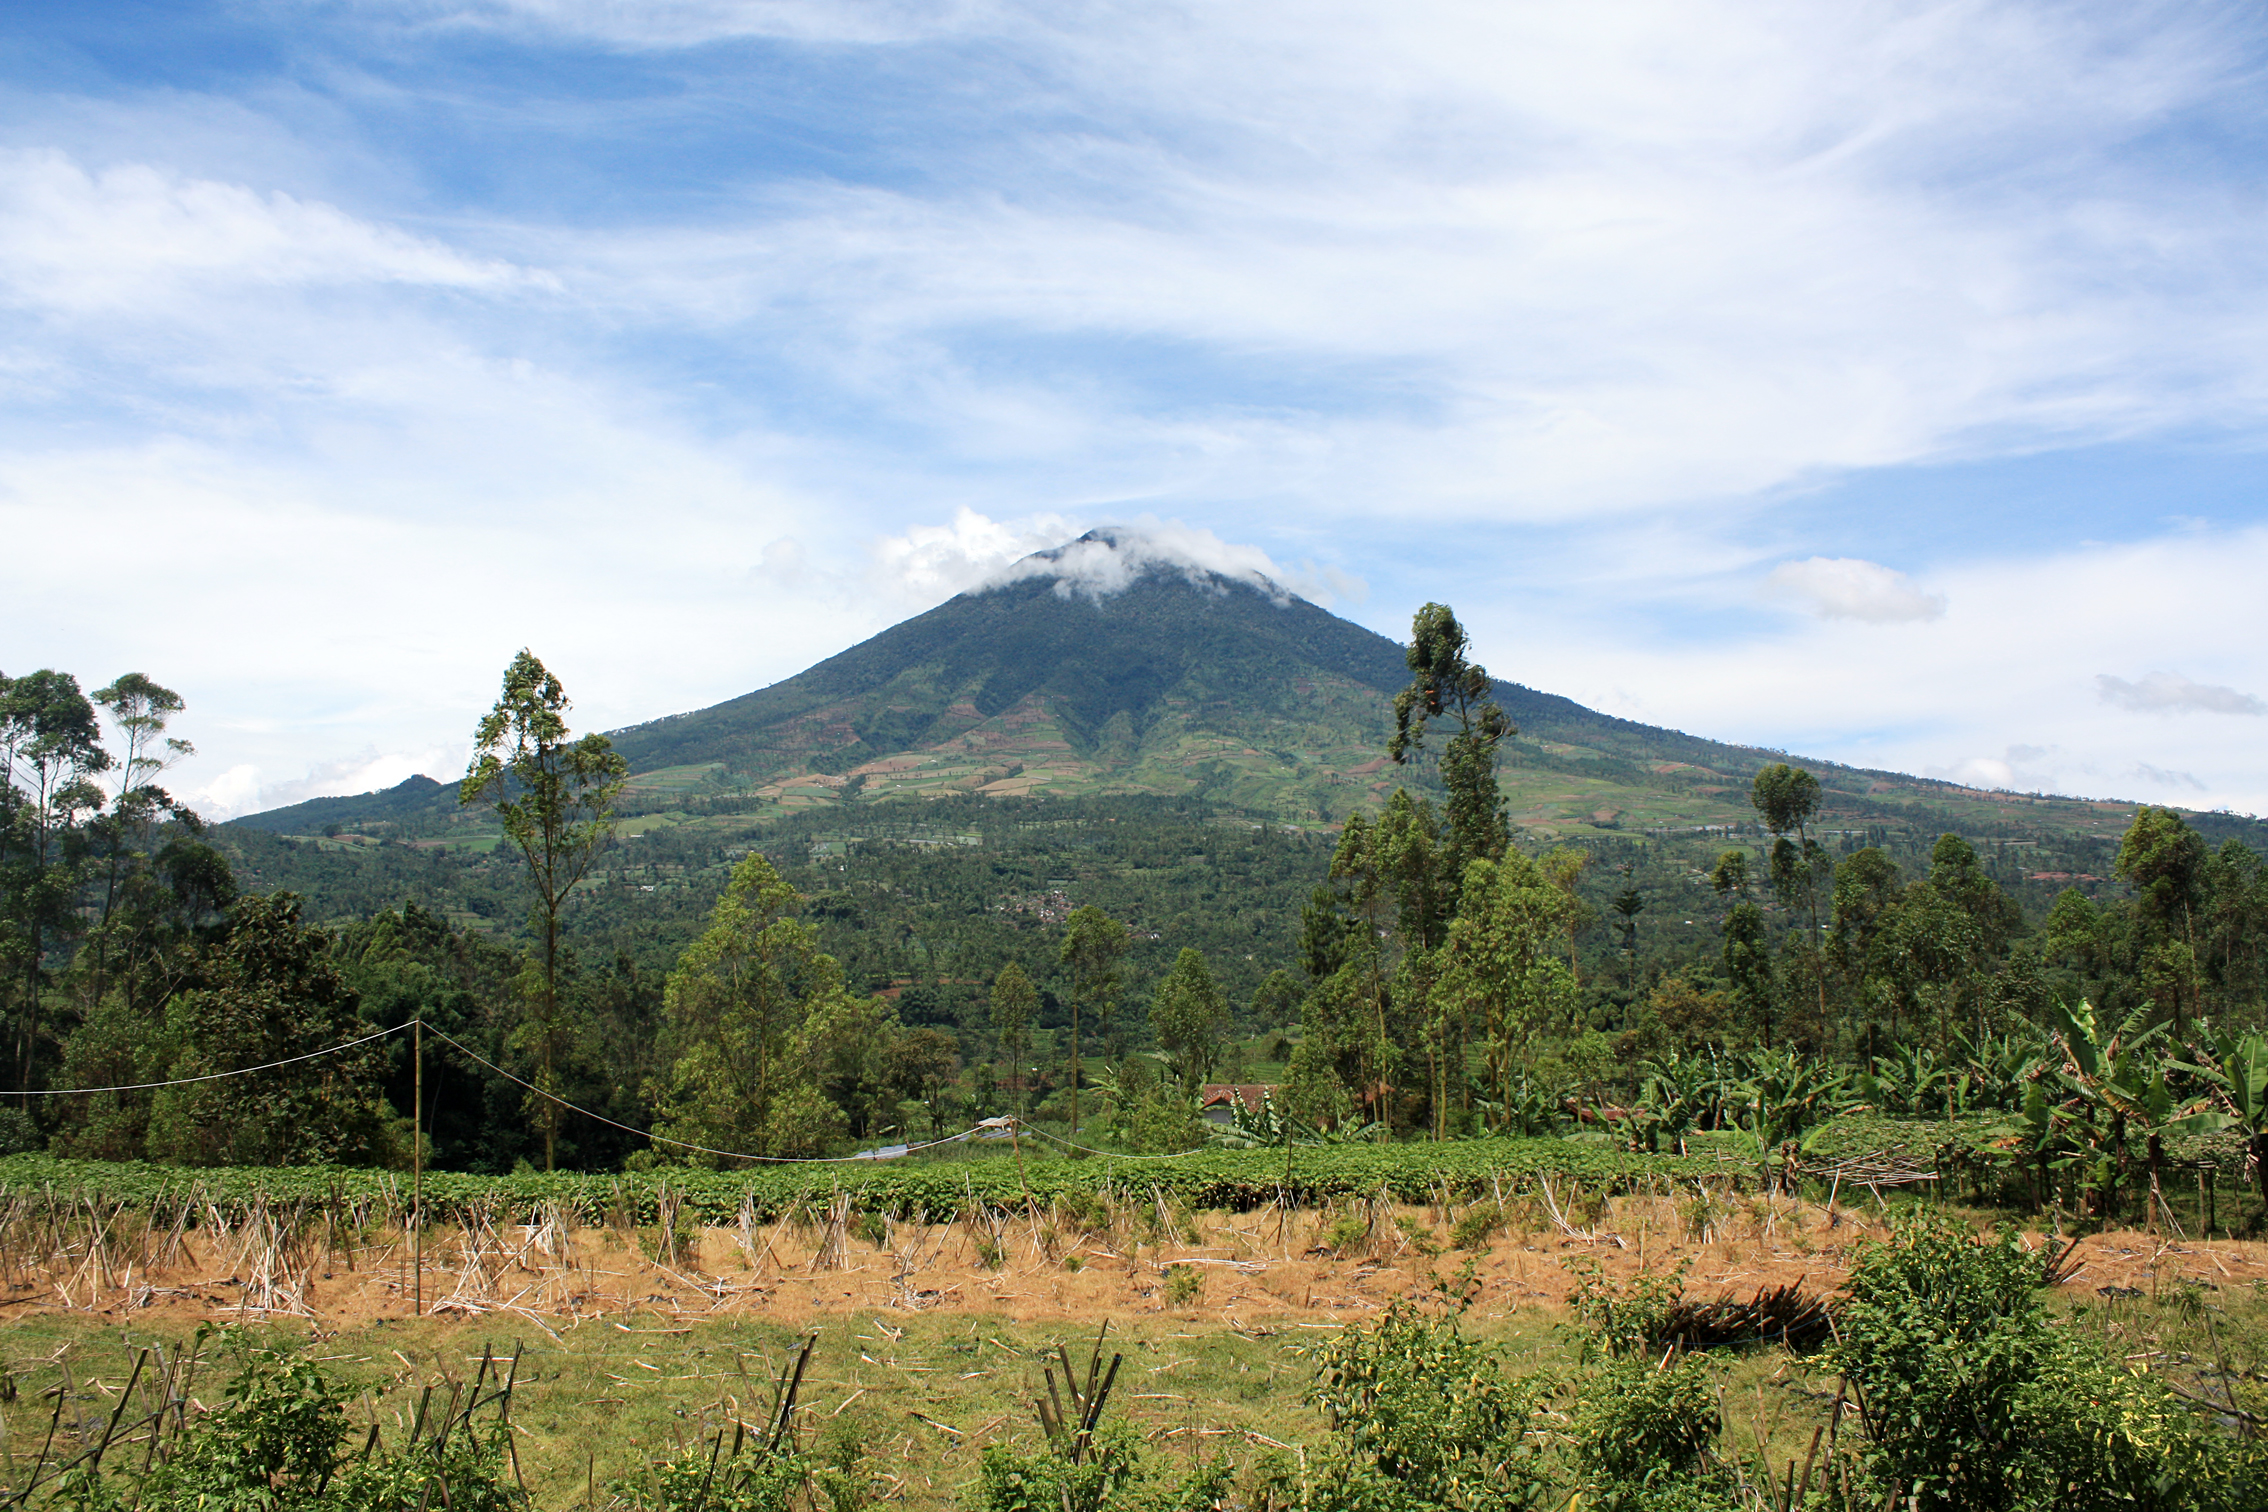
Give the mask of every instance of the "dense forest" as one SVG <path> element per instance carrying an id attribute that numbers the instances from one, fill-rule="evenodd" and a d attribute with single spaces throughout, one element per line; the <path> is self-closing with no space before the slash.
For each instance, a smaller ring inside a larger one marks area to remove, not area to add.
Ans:
<path id="1" fill-rule="evenodd" d="M 942 1135 L 1001 1112 L 1101 1145 L 1167 1150 L 1204 1138 L 1197 1093 L 1212 1081 L 1265 1082 L 1297 1123 L 1388 1138 L 1552 1131 L 1604 1118 L 1619 1138 L 1647 1142 L 1726 1119 L 1727 1089 L 1773 1075 L 1834 1077 L 1835 1098 L 1910 1114 L 2021 1104 L 2046 1073 L 2070 1074 L 2072 1036 L 2157 1042 L 2183 1107 L 2211 1098 L 2213 1066 L 2268 1017 L 2268 866 L 2224 818 L 2128 809 L 2121 828 L 1945 831 L 1850 822 L 1808 771 L 1775 761 L 1754 774 L 1752 824 L 1535 841 L 1509 819 L 1497 779 L 1518 738 L 1446 608 L 1418 616 L 1385 756 L 1401 781 L 1384 803 L 1328 829 L 1194 800 L 1141 795 L 849 801 L 812 813 L 749 813 L 728 794 L 630 790 L 605 738 L 568 733 L 565 694 L 531 656 L 514 665 L 462 791 L 419 779 L 313 834 L 204 822 L 162 787 L 182 699 L 138 674 L 89 693 L 55 670 L 0 681 L 0 741 L 8 769 L 0 834 L 0 1000 L 10 1032 L 5 1147 L 184 1163 L 407 1163 L 415 1069 L 404 1025 L 425 1024 L 423 1125 L 434 1166 L 487 1171 L 821 1153 Z M 195 1079 L 281 1061 L 257 1077 Z"/>

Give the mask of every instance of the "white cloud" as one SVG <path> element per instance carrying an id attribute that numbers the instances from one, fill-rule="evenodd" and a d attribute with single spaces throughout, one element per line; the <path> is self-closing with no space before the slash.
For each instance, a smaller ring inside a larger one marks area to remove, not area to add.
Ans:
<path id="1" fill-rule="evenodd" d="M 556 279 L 497 260 L 467 256 L 433 240 L 355 217 L 330 205 L 174 173 L 140 162 L 92 171 L 57 151 L 0 150 L 0 291 L 10 303 L 76 311 L 144 306 L 177 298 L 183 285 L 223 284 L 253 289 L 353 283 L 385 283 L 468 290 L 558 286 Z"/>
<path id="2" fill-rule="evenodd" d="M 870 544 L 869 586 L 901 602 L 926 607 L 961 592 L 1032 577 L 1055 577 L 1059 593 L 1100 598 L 1120 592 L 1144 574 L 1158 570 L 1182 573 L 1199 582 L 1212 575 L 1249 583 L 1279 598 L 1288 590 L 1325 607 L 1342 598 L 1359 601 L 1368 595 L 1368 583 L 1360 576 L 1310 558 L 1282 568 L 1257 546 L 1229 544 L 1210 530 L 1142 514 L 1132 526 L 1097 526 L 1093 532 L 1059 514 L 1045 513 L 1001 522 L 962 505 L 949 526 L 916 525 Z"/>
<path id="3" fill-rule="evenodd" d="M 2056 748 L 2017 743 L 2009 746 L 2001 757 L 1971 757 L 1946 766 L 1923 766 L 1921 775 L 1977 788 L 2002 791 L 2041 792 L 2053 790 L 2057 786 L 2052 766 L 2042 766 L 2043 762 L 2056 754 Z"/>
<path id="4" fill-rule="evenodd" d="M 988 48 L 1028 66 L 1036 103 L 1079 102 L 1081 132 L 977 139 L 919 191 L 840 183 L 768 186 L 744 224 L 643 229 L 574 248 L 588 277 L 710 331 L 788 322 L 801 354 L 964 457 L 1041 471 L 1075 457 L 1088 497 L 1266 497 L 1279 520 L 1312 512 L 1547 520 L 1722 499 L 1843 470 L 2257 416 L 2268 387 L 2268 324 L 2267 215 L 2243 197 L 2127 170 L 2125 154 L 2171 112 L 2241 87 L 2240 49 L 2197 24 L 2000 4 L 1944 9 L 1642 4 L 1610 10 L 1421 5 L 1130 9 L 1061 18 L 1012 4 L 983 15 Z M 1196 403 L 1085 353 L 1132 341 L 1250 372 L 1261 395 L 1281 373 L 1328 373 L 1326 401 Z M 719 36 L 769 11 L 718 6 Z M 1041 366 L 994 359 L 995 342 L 1044 353 Z"/>
<path id="5" fill-rule="evenodd" d="M 1071 541 L 1018 560 L 993 575 L 994 583 L 1052 577 L 1058 596 L 1083 596 L 1098 600 L 1120 593 L 1142 578 L 1156 572 L 1175 573 L 1200 586 L 1212 587 L 1214 578 L 1224 578 L 1250 585 L 1281 601 L 1288 601 L 1287 591 L 1277 580 L 1277 570 L 1266 554 L 1257 547 L 1230 545 L 1208 530 L 1145 517 L 1136 527 L 1100 526 Z"/>
<path id="6" fill-rule="evenodd" d="M 1048 514 L 1001 522 L 963 505 L 948 526 L 915 524 L 901 533 L 884 536 L 870 546 L 875 576 L 881 585 L 903 599 L 930 605 L 993 581 L 1006 567 L 1031 553 L 1054 546 L 1079 533 L 1079 528 L 1059 515 Z"/>
<path id="7" fill-rule="evenodd" d="M 2000 790 L 2013 790 L 2017 785 L 2013 766 L 2005 760 L 1983 757 L 1972 757 L 1948 767 L 1929 767 L 1923 771 L 1924 776 L 1972 787 Z"/>
<path id="8" fill-rule="evenodd" d="M 1854 619 L 1875 624 L 1932 620 L 1942 617 L 1948 604 L 1944 595 L 1922 592 L 1904 573 L 1864 559 L 1815 557 L 1779 565 L 1768 575 L 1767 586 L 1776 596 L 1795 600 L 1820 617 Z"/>
<path id="9" fill-rule="evenodd" d="M 1681 636 L 1633 623 L 1624 594 L 1603 602 L 1547 584 L 1513 599 L 1450 597 L 1474 633 L 1476 655 L 1499 674 L 1635 719 L 1743 743 L 1983 785 L 2100 798 L 2137 798 L 2137 786 L 2169 782 L 2197 806 L 2268 814 L 2268 772 L 2261 763 L 2257 728 L 2248 719 L 2140 720 L 2100 698 L 2089 664 L 2188 664 L 2193 675 L 2257 666 L 2257 584 L 2268 577 L 2268 527 L 2177 532 L 2142 542 L 2072 548 L 2041 557 L 1998 557 L 1944 564 L 1933 573 L 1948 595 L 1946 614 L 1889 637 L 1864 622 L 1837 620 Z M 2201 648 L 2210 648 L 2217 662 L 2200 666 Z"/>
<path id="10" fill-rule="evenodd" d="M 2177 673 L 2154 670 L 2135 682 L 2100 673 L 2095 679 L 2100 700 L 2116 707 L 2137 712 L 2202 712 L 2258 716 L 2268 713 L 2268 702 L 2228 686 L 2199 684 Z"/>
<path id="11" fill-rule="evenodd" d="M 2135 721 L 2089 695 L 2093 667 L 2188 666 L 2208 694 L 2258 686 L 2258 533 L 1990 561 L 1956 531 L 1912 580 L 1837 550 L 1888 553 L 1788 499 L 1843 471 L 2218 427 L 2256 437 L 2268 412 L 2268 218 L 2239 155 L 2183 149 L 2180 123 L 2256 109 L 2249 21 L 2221 13 L 2007 3 L 1839 7 L 1649 0 L 1602 8 L 1449 3 L 1116 7 L 798 0 L 362 0 L 301 9 L 289 54 L 339 62 L 321 89 L 139 90 L 94 126 L 86 102 L 19 89 L 0 160 L 0 588 L 17 608 L 12 658 L 151 674 L 188 692 L 212 792 L 461 738 L 514 646 L 535 644 L 601 727 L 713 701 L 790 672 L 1107 517 L 1229 521 L 1270 555 L 1183 525 L 1144 526 L 1146 562 L 1264 576 L 1316 599 L 1363 596 L 1356 563 L 1404 608 L 1466 580 L 1459 610 L 1496 628 L 1500 673 L 1687 729 L 2075 791 L 2113 791 L 2143 769 L 2191 774 L 2220 801 L 2268 808 L 2268 786 L 2238 721 Z M 654 95 L 581 93 L 570 71 L 541 109 L 485 92 L 483 63 L 444 51 L 468 27 L 498 28 L 537 65 L 562 34 L 632 51 L 685 47 Z M 742 110 L 767 59 L 816 43 L 808 89 L 771 104 L 826 157 L 720 156 L 702 112 Z M 134 616 L 56 572 L 97 538 L 167 565 L 168 609 Z M 1759 576 L 1820 619 L 1734 644 L 1678 640 L 1663 606 L 1741 611 Z M 449 68 L 358 68 L 345 17 L 406 22 Z M 447 134 L 507 108 L 531 172 L 484 199 L 482 144 Z M 648 192 L 642 140 L 713 176 L 702 193 Z M 1046 569 L 1097 592 L 1133 570 L 1135 556 L 1086 552 Z M 858 91 L 904 85 L 877 148 Z"/>

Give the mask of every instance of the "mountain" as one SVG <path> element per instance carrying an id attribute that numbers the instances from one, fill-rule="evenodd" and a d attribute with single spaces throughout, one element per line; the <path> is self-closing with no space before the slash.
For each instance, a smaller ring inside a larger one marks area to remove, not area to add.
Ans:
<path id="1" fill-rule="evenodd" d="M 655 810 L 702 798 L 702 810 L 757 815 L 944 794 L 1077 796 L 1132 793 L 1194 798 L 1295 823 L 1331 825 L 1423 773 L 1390 769 L 1384 757 L 1393 695 L 1409 678 L 1401 646 L 1296 596 L 1259 573 L 1204 562 L 1147 535 L 1108 527 L 1025 559 L 998 578 L 775 684 L 716 705 L 610 733 L 632 768 L 632 807 Z M 1618 719 L 1514 682 L 1499 681 L 1495 694 L 1520 729 L 1504 764 L 1503 786 L 1516 823 L 1541 835 L 1753 822 L 1746 791 L 1757 768 L 1786 756 Z M 1815 761 L 1830 821 L 1966 828 L 2009 823 L 2104 835 L 2123 830 L 2131 804 L 2029 798 Z M 394 834 L 426 833 L 454 808 L 453 789 L 415 778 L 383 795 L 317 800 L 237 822 L 286 834 L 384 822 Z"/>
<path id="2" fill-rule="evenodd" d="M 739 789 L 789 808 L 841 801 L 842 796 L 1142 792 L 1193 796 L 1295 820 L 1336 821 L 1405 774 L 1385 772 L 1391 696 L 1409 680 L 1402 646 L 1301 599 L 1259 574 L 1216 571 L 1131 532 L 1103 529 L 1020 562 L 1001 582 L 957 597 L 784 681 L 715 706 L 613 733 L 646 788 Z M 1518 684 L 1500 683 L 1496 695 L 1522 729 L 1523 755 L 1562 775 L 1660 782 L 1678 771 L 1741 781 L 1766 755 L 1620 720 Z"/>

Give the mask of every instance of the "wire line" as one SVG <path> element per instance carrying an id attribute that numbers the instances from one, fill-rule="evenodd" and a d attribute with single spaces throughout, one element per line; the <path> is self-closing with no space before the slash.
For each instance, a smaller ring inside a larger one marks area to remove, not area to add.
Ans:
<path id="1" fill-rule="evenodd" d="M 426 1025 L 429 1032 L 493 1072 L 566 1109 L 644 1139 L 718 1157 L 764 1163 L 826 1164 L 872 1162 L 900 1157 L 863 1154 L 835 1157 L 780 1157 L 721 1150 L 641 1130 L 572 1103 L 494 1064 L 438 1029 Z M 902 1154 L 969 1139 L 980 1131 L 976 1126 L 958 1133 L 923 1143 L 905 1145 Z"/>
<path id="2" fill-rule="evenodd" d="M 202 1083 L 274 1069 L 338 1053 L 400 1032 L 418 1021 L 412 1021 L 321 1050 L 260 1065 L 187 1078 L 149 1083 L 87 1088 L 42 1089 L 0 1093 L 1 1097 L 40 1097 L 152 1090 Z"/>

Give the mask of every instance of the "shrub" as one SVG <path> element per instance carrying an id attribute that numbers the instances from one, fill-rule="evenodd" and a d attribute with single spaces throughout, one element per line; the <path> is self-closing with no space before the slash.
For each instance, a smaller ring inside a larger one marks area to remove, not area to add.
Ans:
<path id="1" fill-rule="evenodd" d="M 1853 1268 L 1832 1359 L 1864 1394 L 1869 1479 L 1919 1508 L 1975 1509 L 2051 1507 L 2079 1512 L 2254 1512 L 2268 1478 L 2268 1454 L 2259 1442 L 2223 1433 L 2156 1381 L 2131 1371 L 2087 1342 L 2052 1328 L 2035 1292 L 2043 1278 L 2042 1260 L 2010 1232 L 1985 1240 L 1945 1223 L 1919 1218 L 1901 1227 L 1891 1242 L 1871 1248 Z"/>
<path id="2" fill-rule="evenodd" d="M 1707 1468 L 1722 1425 L 1709 1372 L 1701 1356 L 1687 1354 L 1658 1364 L 1637 1357 L 1615 1361 L 1582 1385 L 1574 1417 L 1576 1432 L 1575 1459 L 1589 1481 L 1600 1489 L 1657 1487 L 1692 1478 Z"/>
<path id="3" fill-rule="evenodd" d="M 1326 1505 L 1401 1505 L 1459 1509 L 1508 1509 L 1535 1506 L 1554 1480 L 1532 1421 L 1559 1385 L 1549 1374 L 1508 1377 L 1497 1352 L 1463 1335 L 1454 1312 L 1428 1313 L 1407 1302 L 1396 1302 L 1373 1323 L 1340 1336 L 1318 1349 L 1319 1378 L 1310 1395 L 1341 1439 L 1342 1457 L 1324 1471 Z"/>
<path id="4" fill-rule="evenodd" d="M 1139 1476 L 1139 1451 L 1131 1435 L 1115 1427 L 1098 1433 L 1085 1456 L 1077 1461 L 1048 1447 L 1029 1454 L 1006 1444 L 993 1444 L 983 1454 L 975 1502 L 979 1512 L 1099 1512 L 1107 1505 L 1115 1505 L 1120 1491 L 1130 1487 Z"/>
<path id="5" fill-rule="evenodd" d="M 1470 1205 L 1459 1217 L 1451 1229 L 1450 1242 L 1455 1249 L 1470 1251 L 1485 1249 L 1493 1237 L 1505 1224 L 1506 1216 L 1501 1205 L 1493 1201 Z"/>
<path id="6" fill-rule="evenodd" d="M 499 1512 L 527 1507 L 525 1494 L 504 1481 L 499 1433 L 491 1429 L 485 1441 L 474 1424 L 463 1420 L 394 1454 L 343 1454 L 348 1427 L 342 1405 L 355 1393 L 335 1383 L 315 1363 L 268 1348 L 245 1348 L 243 1369 L 224 1391 L 226 1405 L 191 1422 L 170 1460 L 150 1474 L 137 1491 L 141 1506 L 296 1512 L 319 1507 L 327 1512 L 378 1512 L 445 1501 L 454 1512 Z M 95 1488 L 91 1474 L 77 1487 L 76 1503 L 90 1509 L 113 1504 L 111 1488 Z M 227 1330 L 223 1341 L 238 1344 L 241 1337 Z M 213 1330 L 200 1330 L 200 1345 Z"/>
<path id="7" fill-rule="evenodd" d="M 1335 1218 L 1322 1236 L 1322 1246 L 1341 1256 L 1367 1241 L 1370 1234 L 1370 1221 L 1366 1211 L 1358 1208 L 1348 1210 Z"/>
<path id="8" fill-rule="evenodd" d="M 2020 1404 L 2051 1353 L 2053 1341 L 2034 1293 L 2042 1274 L 2041 1261 L 2010 1232 L 1988 1241 L 1947 1223 L 1923 1217 L 1903 1224 L 1890 1242 L 1869 1247 L 1852 1267 L 1834 1360 L 1861 1391 L 1869 1434 L 1868 1470 L 1878 1483 L 1901 1486 L 1916 1507 L 1984 1512 L 2015 1505 L 2025 1479 Z"/>
<path id="9" fill-rule="evenodd" d="M 1594 1257 L 1570 1257 L 1562 1264 L 1577 1279 L 1568 1302 L 1585 1331 L 1583 1354 L 1589 1360 L 1601 1355 L 1617 1359 L 1660 1347 L 1683 1294 L 1683 1279 L 1692 1261 L 1683 1260 L 1667 1275 L 1640 1272 L 1625 1283 L 1611 1280 Z"/>
<path id="10" fill-rule="evenodd" d="M 1174 1307 L 1186 1307 L 1194 1305 L 1202 1299 L 1204 1288 L 1204 1277 L 1194 1266 L 1170 1265 L 1164 1271 L 1164 1292 L 1167 1305 Z"/>
<path id="11" fill-rule="evenodd" d="M 643 1476 L 608 1483 L 609 1507 L 637 1512 L 784 1512 L 796 1505 L 808 1479 L 807 1468 L 795 1454 L 721 1456 L 710 1442 L 697 1442 L 671 1458 L 657 1463 Z"/>

